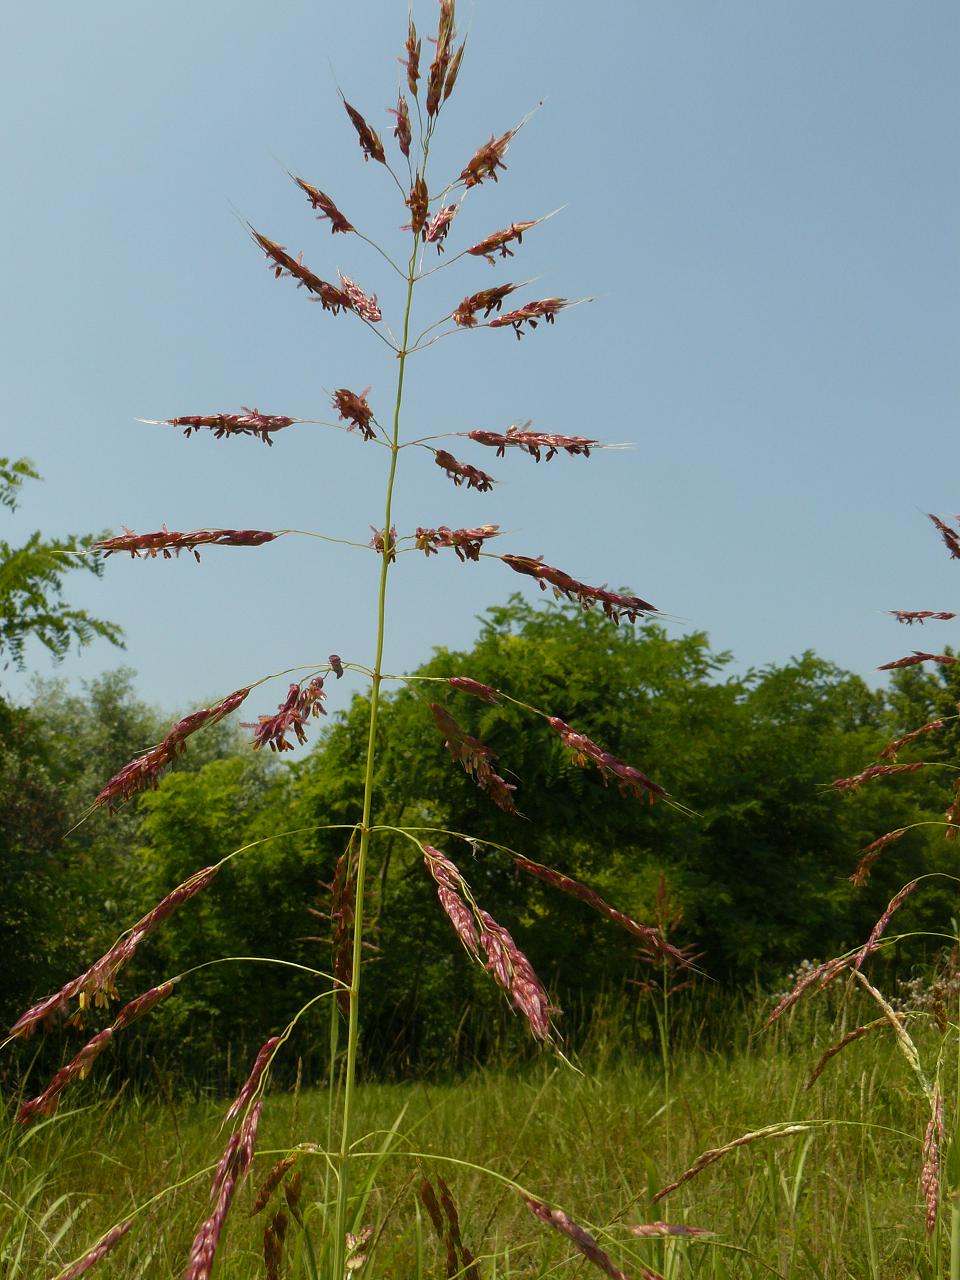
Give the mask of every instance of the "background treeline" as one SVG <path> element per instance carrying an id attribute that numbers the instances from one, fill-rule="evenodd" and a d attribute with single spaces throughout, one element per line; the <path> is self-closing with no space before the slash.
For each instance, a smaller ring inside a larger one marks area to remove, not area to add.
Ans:
<path id="1" fill-rule="evenodd" d="M 699 965 L 720 988 L 768 987 L 802 958 L 825 957 L 864 938 L 891 895 L 910 877 L 951 864 L 953 849 L 936 822 L 952 796 L 953 768 L 927 769 L 838 796 L 830 780 L 858 772 L 894 736 L 940 715 L 955 717 L 922 743 L 924 759 L 956 761 L 959 682 L 950 669 L 898 671 L 889 692 L 872 691 L 861 679 L 809 653 L 780 666 L 733 676 L 730 655 L 713 652 L 702 632 L 671 640 L 658 625 L 618 629 L 570 607 L 533 608 L 517 597 L 488 613 L 470 653 L 437 650 L 417 675 L 469 674 L 561 717 L 662 783 L 687 810 L 623 798 L 592 770 L 579 769 L 547 724 L 505 704 L 494 707 L 430 681 L 403 687 L 388 700 L 375 786 L 378 822 L 421 829 L 459 864 L 480 903 L 511 930 L 565 1013 L 559 1025 L 574 1047 L 600 1001 L 623 1000 L 636 1036 L 648 1033 L 640 986 L 650 972 L 633 941 L 582 904 L 518 873 L 506 853 L 442 834 L 476 834 L 585 881 L 622 910 L 649 921 L 661 872 L 683 917 L 675 937 L 703 954 Z M 107 948 L 119 932 L 192 872 L 247 844 L 210 886 L 146 943 L 120 981 L 123 997 L 224 955 L 248 958 L 195 971 L 118 1051 L 140 1072 L 187 1071 L 199 1084 L 229 1077 L 318 990 L 318 979 L 297 969 L 261 963 L 268 956 L 328 971 L 330 882 L 347 833 L 325 827 L 355 821 L 360 802 L 367 707 L 363 695 L 321 725 L 312 751 L 292 763 L 249 750 L 249 733 L 227 723 L 199 735 L 159 788 L 110 816 L 97 811 L 76 827 L 103 781 L 161 736 L 174 717 L 142 704 L 127 672 L 94 681 L 80 697 L 56 683 L 41 684 L 29 706 L 0 701 L 0 1013 L 8 1025 L 29 1003 L 55 989 Z M 414 845 L 400 835 L 378 837 L 368 903 L 372 925 L 363 1008 L 365 1070 L 384 1076 L 461 1068 L 524 1043 L 498 993 L 457 942 Z M 498 811 L 447 755 L 428 708 L 434 699 L 498 753 L 500 771 L 516 785 L 520 818 Z M 329 1042 L 327 1003 L 323 1001 L 297 1028 L 295 1045 L 311 1075 L 323 1069 Z M 861 848 L 884 831 L 927 820 L 883 852 L 867 887 L 855 890 L 847 880 Z M 944 923 L 950 914 L 948 893 L 935 882 L 899 916 L 901 929 Z M 0 1066 L 4 1074 L 38 1050 L 29 1043 Z"/>

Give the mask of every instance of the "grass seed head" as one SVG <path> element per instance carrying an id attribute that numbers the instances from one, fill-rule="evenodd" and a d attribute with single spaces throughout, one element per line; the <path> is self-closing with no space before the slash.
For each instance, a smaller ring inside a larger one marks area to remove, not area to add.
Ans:
<path id="1" fill-rule="evenodd" d="M 55 1280 L 77 1280 L 107 1256 L 127 1234 L 131 1228 L 132 1222 L 128 1220 L 112 1228 L 100 1238 L 91 1250 L 74 1265 L 59 1273 Z"/>
<path id="2" fill-rule="evenodd" d="M 447 451 L 439 449 L 435 451 L 435 464 L 443 469 L 452 480 L 454 485 L 458 487 L 465 483 L 468 489 L 473 488 L 480 492 L 492 491 L 494 481 L 491 476 L 479 469 L 458 460 Z"/>
<path id="3" fill-rule="evenodd" d="M 516 131 L 512 129 L 497 138 L 492 135 L 488 142 L 479 148 L 461 172 L 460 177 L 467 189 L 480 184 L 486 179 L 498 180 L 497 169 L 506 169 L 503 157 Z"/>
<path id="4" fill-rule="evenodd" d="M 344 107 L 356 131 L 365 160 L 372 159 L 380 163 L 386 164 L 386 158 L 382 142 L 378 134 L 369 125 L 361 114 L 341 95 Z"/>
<path id="5" fill-rule="evenodd" d="M 296 419 L 282 415 L 261 414 L 258 409 L 244 408 L 242 414 L 184 415 L 163 421 L 161 425 L 184 428 L 184 435 L 189 439 L 190 433 L 209 428 L 217 439 L 241 435 L 252 435 L 272 447 L 271 434 L 294 424 Z"/>
<path id="6" fill-rule="evenodd" d="M 354 227 L 338 208 L 329 196 L 300 177 L 294 174 L 294 180 L 301 189 L 307 196 L 313 209 L 318 211 L 318 218 L 325 218 L 329 220 L 331 233 L 347 233 L 355 231 Z"/>

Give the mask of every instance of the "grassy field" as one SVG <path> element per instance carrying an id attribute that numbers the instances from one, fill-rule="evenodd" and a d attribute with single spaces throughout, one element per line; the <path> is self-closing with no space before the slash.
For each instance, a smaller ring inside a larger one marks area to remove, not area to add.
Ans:
<path id="1" fill-rule="evenodd" d="M 447 1274 L 445 1256 L 417 1194 L 422 1178 L 446 1178 L 459 1211 L 464 1242 L 477 1258 L 482 1278 L 600 1275 L 563 1236 L 533 1219 L 509 1179 L 589 1227 L 615 1264 L 635 1280 L 644 1265 L 675 1278 L 826 1277 L 906 1277 L 947 1274 L 927 1238 L 918 1180 L 929 1107 L 889 1029 L 875 1033 L 836 1056 L 812 1090 L 805 1087 L 812 1066 L 841 1030 L 823 995 L 764 1033 L 758 1008 L 726 1016 L 727 1036 L 710 1052 L 696 1047 L 689 1028 L 675 1048 L 667 1088 L 658 1058 L 621 1054 L 614 1025 L 595 1037 L 578 1073 L 550 1055 L 520 1070 L 480 1073 L 451 1084 L 364 1085 L 360 1094 L 361 1133 L 357 1159 L 369 1177 L 365 1202 L 356 1206 L 356 1224 L 373 1226 L 375 1247 L 358 1275 L 395 1280 Z M 6 1120 L 0 1227 L 0 1277 L 40 1280 L 83 1253 L 101 1233 L 145 1203 L 127 1239 L 96 1269 L 97 1276 L 144 1280 L 181 1276 L 194 1231 L 207 1212 L 209 1183 L 224 1143 L 222 1099 L 182 1100 L 172 1084 L 165 1099 L 110 1094 L 87 1083 L 65 1097 L 60 1114 L 25 1131 Z M 238 1194 L 218 1257 L 218 1280 L 241 1280 L 264 1275 L 263 1230 L 281 1199 L 251 1218 L 256 1191 L 274 1161 L 299 1143 L 314 1144 L 300 1155 L 303 1228 L 290 1221 L 281 1276 L 309 1277 L 323 1237 L 327 1128 L 326 1092 L 307 1088 L 268 1095 L 253 1174 Z M 764 1138 L 730 1153 L 654 1206 L 650 1193 L 679 1176 L 702 1153 L 760 1128 L 786 1122 L 809 1124 L 808 1130 Z M 706 1228 L 716 1234 L 688 1240 L 637 1239 L 627 1227 L 659 1219 Z M 935 1027 L 910 1024 L 926 1063 L 936 1064 L 941 1040 Z M 839 1014 L 853 1027 L 862 1008 Z M 943 1066 L 946 1098 L 956 1096 Z"/>

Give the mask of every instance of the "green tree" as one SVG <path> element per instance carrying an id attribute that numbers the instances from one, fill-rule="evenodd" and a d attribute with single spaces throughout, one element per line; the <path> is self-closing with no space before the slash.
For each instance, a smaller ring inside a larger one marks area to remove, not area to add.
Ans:
<path id="1" fill-rule="evenodd" d="M 17 548 L 0 539 L 0 661 L 5 669 L 11 665 L 21 671 L 25 669 L 27 640 L 31 637 L 43 644 L 58 662 L 74 643 L 83 648 L 97 636 L 122 647 L 122 631 L 116 624 L 95 618 L 85 610 L 73 608 L 64 600 L 63 578 L 69 571 L 79 569 L 101 576 L 103 564 L 99 557 L 85 554 L 100 535 L 91 534 L 48 541 L 38 530 Z M 19 504 L 20 489 L 26 479 L 40 479 L 39 475 L 27 459 L 0 458 L 0 504 L 14 512 Z"/>

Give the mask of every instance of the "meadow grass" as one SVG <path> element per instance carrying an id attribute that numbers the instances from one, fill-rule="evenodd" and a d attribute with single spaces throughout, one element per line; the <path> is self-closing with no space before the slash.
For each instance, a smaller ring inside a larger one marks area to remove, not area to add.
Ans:
<path id="1" fill-rule="evenodd" d="M 831 1009 L 822 996 L 764 1033 L 758 1004 L 732 1012 L 729 1002 L 717 1001 L 727 1041 L 709 1050 L 696 1045 L 693 1026 L 675 1047 L 667 1098 L 658 1055 L 618 1051 L 618 1028 L 608 1019 L 598 1026 L 576 1072 L 552 1057 L 512 1069 L 487 1069 L 448 1083 L 362 1084 L 358 1090 L 358 1185 L 371 1190 L 356 1224 L 373 1226 L 375 1245 L 360 1275 L 395 1279 L 446 1275 L 445 1255 L 417 1193 L 423 1177 L 446 1179 L 459 1211 L 462 1233 L 484 1277 L 536 1277 L 596 1274 L 562 1235 L 542 1230 L 501 1175 L 554 1204 L 571 1205 L 618 1266 L 634 1278 L 645 1264 L 672 1280 L 682 1277 L 912 1277 L 931 1265 L 918 1180 L 927 1106 L 890 1034 L 873 1035 L 835 1059 L 810 1091 L 804 1087 L 819 1054 L 868 1008 Z M 114 1100 L 85 1086 L 59 1115 L 25 1130 L 7 1120 L 0 1220 L 0 1275 L 6 1280 L 50 1276 L 140 1203 L 159 1197 L 137 1220 L 129 1239 L 100 1264 L 99 1274 L 121 1280 L 161 1280 L 181 1274 L 196 1225 L 207 1211 L 212 1157 L 222 1144 L 223 1100 L 121 1094 Z M 263 1276 L 263 1230 L 280 1200 L 251 1218 L 256 1191 L 273 1162 L 300 1142 L 326 1146 L 328 1102 L 325 1090 L 303 1088 L 270 1095 L 253 1175 L 243 1188 L 217 1263 L 220 1280 Z M 686 1170 L 701 1153 L 768 1125 L 808 1123 L 807 1129 L 759 1141 L 722 1158 L 655 1206 L 650 1195 Z M 325 1158 L 308 1150 L 298 1160 L 304 1186 L 299 1206 L 310 1237 L 322 1238 Z M 691 1240 L 636 1239 L 627 1227 L 656 1220 L 706 1227 L 715 1235 Z M 284 1276 L 312 1275 L 306 1234 L 290 1222 Z M 918 1046 L 937 1032 L 917 1026 Z"/>

